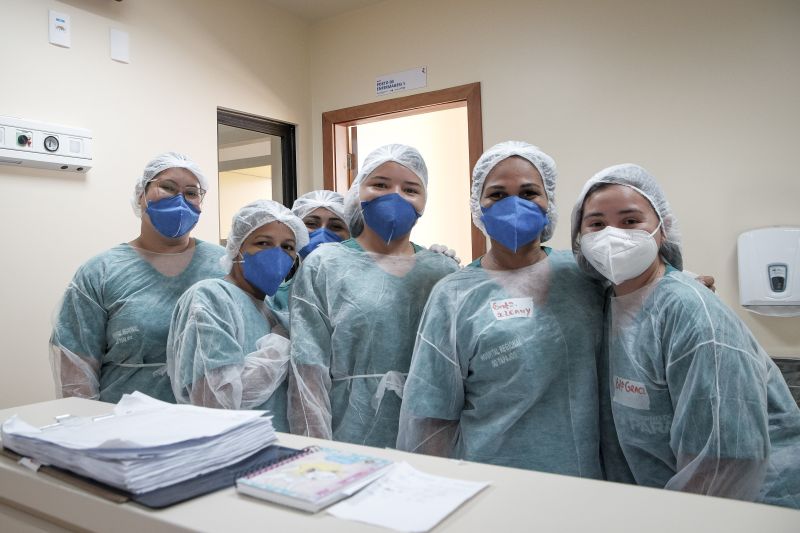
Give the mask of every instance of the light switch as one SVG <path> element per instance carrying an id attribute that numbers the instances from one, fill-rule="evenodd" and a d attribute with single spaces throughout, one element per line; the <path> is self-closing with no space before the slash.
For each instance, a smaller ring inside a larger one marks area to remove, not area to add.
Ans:
<path id="1" fill-rule="evenodd" d="M 111 28 L 110 31 L 110 52 L 112 60 L 124 63 L 130 63 L 129 38 L 129 33 L 117 29 Z"/>
<path id="2" fill-rule="evenodd" d="M 70 48 L 71 46 L 71 33 L 70 16 L 67 14 L 49 10 L 49 26 L 48 31 L 50 43 L 61 47 Z"/>

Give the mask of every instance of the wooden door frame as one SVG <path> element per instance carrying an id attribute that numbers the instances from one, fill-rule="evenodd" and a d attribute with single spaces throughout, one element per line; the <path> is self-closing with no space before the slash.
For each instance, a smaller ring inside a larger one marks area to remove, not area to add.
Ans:
<path id="1" fill-rule="evenodd" d="M 337 149 L 341 152 L 342 141 L 346 135 L 348 126 L 368 123 L 387 118 L 395 118 L 466 105 L 467 111 L 469 167 L 471 172 L 483 151 L 481 99 L 480 82 L 455 87 L 365 104 L 322 113 L 323 184 L 325 189 L 342 191 L 347 189 L 346 176 L 346 153 L 336 153 Z M 471 224 L 472 248 L 473 258 L 478 257 L 486 252 L 485 235 L 476 227 Z M 341 165 L 344 172 L 335 171 Z"/>

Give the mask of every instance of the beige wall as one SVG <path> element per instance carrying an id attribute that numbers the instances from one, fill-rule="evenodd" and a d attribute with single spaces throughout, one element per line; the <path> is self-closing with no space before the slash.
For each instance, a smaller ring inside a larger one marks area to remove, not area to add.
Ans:
<path id="1" fill-rule="evenodd" d="M 568 246 L 568 213 L 583 181 L 600 167 L 629 160 L 645 165 L 660 178 L 684 227 L 687 269 L 717 275 L 720 296 L 738 310 L 734 240 L 745 229 L 774 224 L 799 224 L 800 181 L 795 160 L 800 120 L 800 3 L 794 0 L 678 0 L 667 2 L 632 0 L 505 0 L 392 0 L 310 25 L 256 0 L 125 0 L 1 0 L 0 33 L 6 46 L 0 48 L 0 114 L 90 128 L 94 136 L 94 167 L 85 177 L 0 166 L 0 222 L 5 243 L 0 280 L 0 334 L 3 338 L 0 407 L 53 397 L 46 348 L 52 310 L 75 269 L 88 257 L 136 235 L 139 223 L 127 206 L 133 180 L 149 157 L 168 148 L 190 153 L 213 179 L 216 172 L 216 106 L 227 107 L 298 124 L 299 193 L 321 186 L 321 112 L 378 100 L 374 93 L 375 76 L 419 66 L 428 66 L 428 91 L 476 81 L 482 82 L 484 146 L 512 138 L 534 141 L 556 158 L 561 170 L 558 196 L 562 217 L 553 245 Z M 799 320 L 742 315 L 772 355 L 800 353 Z M 73 48 L 61 49 L 47 43 L 46 23 L 48 6 L 72 15 Z M 132 64 L 119 64 L 108 59 L 108 27 L 130 32 Z M 195 234 L 213 241 L 218 228 L 216 183 Z"/>
<path id="2" fill-rule="evenodd" d="M 716 275 L 719 295 L 740 313 L 771 355 L 800 354 L 800 319 L 755 317 L 738 307 L 736 237 L 744 230 L 768 225 L 800 224 L 800 177 L 796 160 L 800 111 L 800 2 L 793 0 L 680 0 L 665 2 L 635 0 L 504 0 L 406 0 L 386 2 L 312 25 L 312 58 L 311 62 L 314 164 L 316 177 L 321 168 L 320 112 L 408 94 L 375 97 L 374 86 L 376 76 L 427 65 L 429 86 L 418 93 L 478 81 L 482 83 L 484 147 L 509 138 L 533 142 L 555 157 L 561 170 L 557 198 L 562 217 L 552 244 L 561 248 L 569 246 L 569 212 L 583 182 L 596 171 L 615 162 L 638 162 L 658 176 L 683 227 L 686 269 Z"/>
<path id="3" fill-rule="evenodd" d="M 470 191 L 468 177 L 470 173 L 467 130 L 467 111 L 465 106 L 451 109 L 380 121 L 358 126 L 358 150 L 359 166 L 372 150 L 389 143 L 401 143 L 411 145 L 418 149 L 426 161 L 429 177 L 425 214 L 418 221 L 410 234 L 413 241 L 424 246 L 446 243 L 466 265 L 472 257 L 469 199 Z"/>
<path id="4" fill-rule="evenodd" d="M 310 114 L 308 24 L 256 0 L 133 0 L 120 3 L 108 0 L 1 0 L 0 5 L 0 34 L 5 45 L 0 48 L 0 114 L 89 128 L 94 136 L 94 168 L 85 176 L 0 166 L 0 226 L 3 238 L 0 321 L 2 370 L 0 374 L 0 407 L 48 399 L 54 396 L 46 352 L 52 312 L 75 268 L 91 256 L 137 235 L 139 221 L 128 206 L 134 180 L 149 158 L 162 151 L 177 150 L 192 155 L 213 182 L 195 236 L 215 242 L 219 218 L 216 176 L 216 107 L 226 107 L 298 124 L 298 165 L 301 191 L 310 188 Z M 72 47 L 66 50 L 47 43 L 48 7 L 68 13 L 72 20 Z M 131 64 L 119 64 L 109 59 L 108 34 L 110 25 L 130 33 Z"/>

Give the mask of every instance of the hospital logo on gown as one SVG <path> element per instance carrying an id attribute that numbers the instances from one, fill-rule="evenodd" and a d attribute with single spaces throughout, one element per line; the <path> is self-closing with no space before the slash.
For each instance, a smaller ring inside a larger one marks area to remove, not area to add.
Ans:
<path id="1" fill-rule="evenodd" d="M 113 337 L 116 344 L 122 344 L 132 340 L 136 338 L 136 334 L 140 331 L 138 326 L 130 326 L 112 333 L 112 337 Z"/>
<path id="2" fill-rule="evenodd" d="M 533 302 L 531 297 L 526 298 L 514 298 L 499 300 L 494 300 L 488 303 L 497 321 L 498 320 L 504 320 L 516 318 L 530 318 L 533 313 Z"/>
<path id="3" fill-rule="evenodd" d="M 614 388 L 613 401 L 617 403 L 634 409 L 645 410 L 650 410 L 650 399 L 646 387 L 643 383 L 614 376 Z"/>
<path id="4" fill-rule="evenodd" d="M 519 359 L 520 355 L 517 350 L 524 344 L 520 338 L 516 337 L 478 356 L 480 361 L 490 361 L 491 366 L 494 368 L 504 365 L 509 362 Z"/>

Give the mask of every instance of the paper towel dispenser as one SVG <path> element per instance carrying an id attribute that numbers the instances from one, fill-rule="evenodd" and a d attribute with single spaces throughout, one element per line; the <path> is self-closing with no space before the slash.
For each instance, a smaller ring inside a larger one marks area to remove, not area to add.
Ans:
<path id="1" fill-rule="evenodd" d="M 758 314 L 773 316 L 800 316 L 800 227 L 790 227 L 784 226 L 756 229 L 742 233 L 738 239 L 738 257 L 740 302 L 743 307 Z"/>

